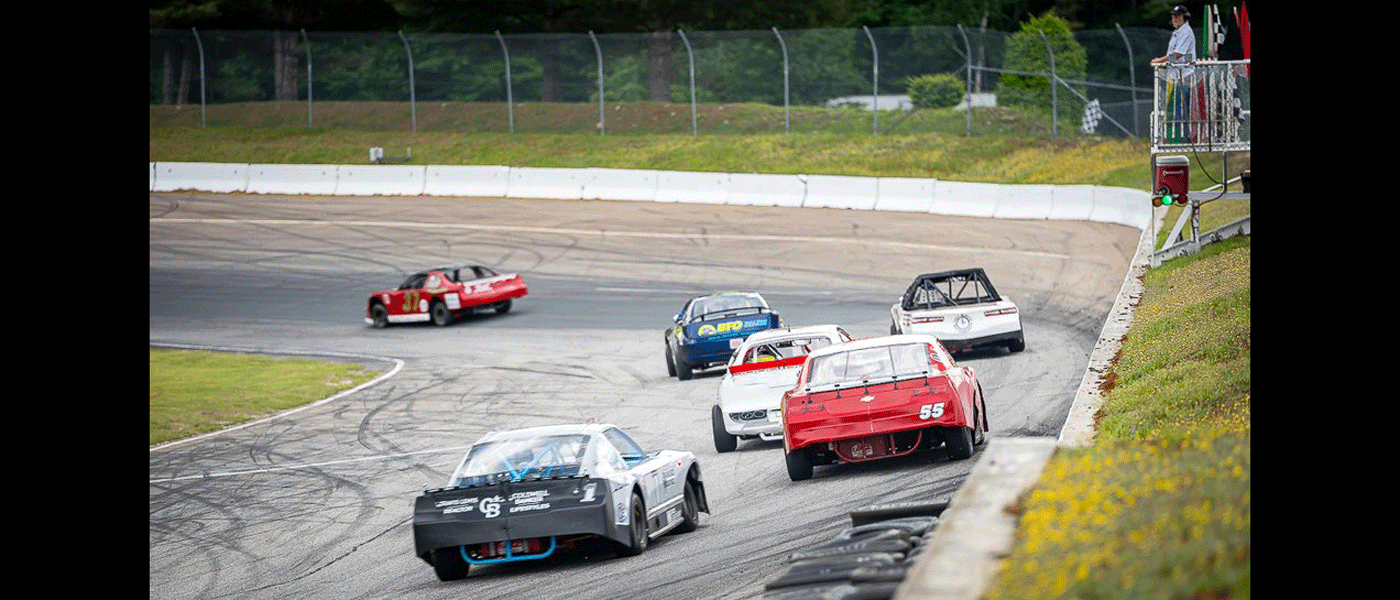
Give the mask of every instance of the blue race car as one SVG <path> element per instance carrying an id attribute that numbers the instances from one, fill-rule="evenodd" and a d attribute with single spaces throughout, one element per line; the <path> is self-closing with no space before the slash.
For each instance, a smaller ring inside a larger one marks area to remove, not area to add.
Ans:
<path id="1" fill-rule="evenodd" d="M 693 371 L 727 363 L 734 350 L 753 332 L 782 327 L 781 315 L 772 311 L 763 297 L 756 292 L 721 292 L 691 299 L 674 318 L 675 325 L 665 331 L 664 338 L 668 374 L 683 380 L 692 379 Z"/>

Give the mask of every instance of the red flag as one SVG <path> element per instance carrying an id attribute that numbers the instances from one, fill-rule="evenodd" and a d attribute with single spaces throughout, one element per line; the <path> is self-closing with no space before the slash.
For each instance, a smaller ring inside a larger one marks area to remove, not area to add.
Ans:
<path id="1" fill-rule="evenodd" d="M 1241 36 L 1244 58 L 1250 59 L 1250 27 L 1248 18 L 1246 4 L 1242 1 L 1240 11 L 1240 22 Z M 1251 71 L 1247 66 L 1247 74 Z"/>

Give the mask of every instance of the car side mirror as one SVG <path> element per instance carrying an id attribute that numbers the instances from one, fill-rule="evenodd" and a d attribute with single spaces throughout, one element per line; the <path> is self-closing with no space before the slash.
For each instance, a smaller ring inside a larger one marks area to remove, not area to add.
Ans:
<path id="1" fill-rule="evenodd" d="M 682 314 L 678 313 L 673 318 L 673 322 L 674 322 L 679 325 L 681 323 L 682 319 Z"/>

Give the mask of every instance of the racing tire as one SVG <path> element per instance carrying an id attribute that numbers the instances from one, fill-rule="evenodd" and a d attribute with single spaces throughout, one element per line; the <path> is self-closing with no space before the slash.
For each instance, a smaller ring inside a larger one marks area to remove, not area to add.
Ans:
<path id="1" fill-rule="evenodd" d="M 433 324 L 440 326 L 446 326 L 450 324 L 452 320 L 452 314 L 444 302 L 435 302 L 430 308 L 430 314 Z"/>
<path id="2" fill-rule="evenodd" d="M 677 526 L 675 531 L 679 533 L 689 533 L 698 529 L 699 521 L 698 498 L 695 491 L 694 480 L 687 477 L 684 487 L 684 497 L 682 505 L 682 522 Z"/>
<path id="3" fill-rule="evenodd" d="M 973 446 L 981 446 L 985 444 L 987 440 L 986 434 L 989 430 L 986 420 L 986 413 L 984 400 L 978 404 L 976 411 L 976 418 L 972 428 Z"/>
<path id="4" fill-rule="evenodd" d="M 860 526 L 883 521 L 916 517 L 924 517 L 939 518 L 950 502 L 945 501 L 914 501 L 869 505 L 848 511 L 853 526 Z"/>
<path id="5" fill-rule="evenodd" d="M 675 362 L 675 365 L 678 379 L 683 381 L 690 380 L 693 376 L 692 368 L 688 364 L 684 363 L 677 355 Z"/>
<path id="6" fill-rule="evenodd" d="M 665 357 L 668 376 L 675 377 L 677 374 L 674 360 L 670 345 L 667 343 L 665 351 Z"/>
<path id="7" fill-rule="evenodd" d="M 945 441 L 950 459 L 955 460 L 964 460 L 970 458 L 973 454 L 973 436 L 971 427 L 961 426 L 954 426 L 944 430 Z"/>
<path id="8" fill-rule="evenodd" d="M 388 319 L 387 310 L 382 304 L 376 303 L 370 307 L 370 313 L 373 327 L 379 329 L 386 328 L 389 324 Z"/>
<path id="9" fill-rule="evenodd" d="M 813 474 L 813 461 L 810 451 L 805 448 L 792 450 L 785 455 L 786 468 L 790 479 L 795 482 L 810 479 Z"/>
<path id="10" fill-rule="evenodd" d="M 463 558 L 459 547 L 455 547 L 433 549 L 431 556 L 433 568 L 440 581 L 450 581 L 462 579 L 467 576 L 470 566 Z"/>
<path id="11" fill-rule="evenodd" d="M 512 299 L 507 299 L 495 305 L 494 309 L 497 314 L 506 314 L 511 310 L 512 306 Z"/>
<path id="12" fill-rule="evenodd" d="M 892 322 L 890 326 L 889 333 L 891 335 L 898 335 L 899 331 L 895 323 Z"/>
<path id="13" fill-rule="evenodd" d="M 618 546 L 618 555 L 627 557 L 640 555 L 646 551 L 649 541 L 648 523 L 646 517 L 646 511 L 641 493 L 634 491 L 632 495 L 631 512 L 629 531 L 630 544 Z"/>
<path id="14" fill-rule="evenodd" d="M 712 408 L 712 425 L 714 444 L 716 451 L 720 453 L 724 453 L 734 451 L 737 447 L 737 440 L 736 436 L 729 434 L 724 425 L 724 421 L 721 407 L 715 404 Z"/>
<path id="15" fill-rule="evenodd" d="M 1014 353 L 1023 351 L 1025 348 L 1025 341 L 1023 336 L 1022 336 L 1008 342 L 1007 345 L 1008 351 Z"/>

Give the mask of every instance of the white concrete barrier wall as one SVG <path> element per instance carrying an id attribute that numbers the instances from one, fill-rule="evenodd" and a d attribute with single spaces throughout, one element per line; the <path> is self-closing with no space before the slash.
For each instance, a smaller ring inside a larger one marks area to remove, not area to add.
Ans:
<path id="1" fill-rule="evenodd" d="M 877 196 L 874 210 L 918 212 L 931 212 L 935 185 L 937 180 L 933 179 L 911 178 L 898 178 L 885 177 L 877 179 Z"/>
<path id="2" fill-rule="evenodd" d="M 509 167 L 500 166 L 452 165 L 429 165 L 426 170 L 423 194 L 436 196 L 489 197 L 498 198 L 507 196 L 510 171 Z"/>
<path id="3" fill-rule="evenodd" d="M 990 218 L 995 214 L 999 185 L 995 184 L 945 181 L 940 180 L 936 182 L 932 205 L 930 212 L 936 214 Z"/>
<path id="4" fill-rule="evenodd" d="M 248 169 L 248 182 L 246 192 L 251 193 L 300 195 L 335 195 L 337 166 L 328 165 L 249 164 Z"/>
<path id="5" fill-rule="evenodd" d="M 657 187 L 654 200 L 658 202 L 725 204 L 728 200 L 730 173 L 662 171 L 657 171 Z"/>
<path id="6" fill-rule="evenodd" d="M 806 177 L 798 175 L 730 174 L 727 203 L 735 205 L 794 207 L 802 207 L 806 191 Z"/>
<path id="7" fill-rule="evenodd" d="M 191 162 L 167 163 L 153 163 L 151 191 L 197 190 L 218 193 L 245 192 L 248 186 L 249 164 Z"/>
<path id="8" fill-rule="evenodd" d="M 291 165 L 181 162 L 150 162 L 150 187 L 152 192 L 190 190 L 220 193 L 241 192 L 270 194 L 506 197 L 574 200 L 592 199 L 903 211 L 984 218 L 1082 220 L 1111 223 L 1146 229 L 1152 214 L 1147 191 L 1126 188 L 1086 185 L 1004 185 L 917 178 L 883 178 L 813 175 L 768 175 L 590 168 L 584 169 L 489 166 L 329 165 Z"/>
<path id="9" fill-rule="evenodd" d="M 878 178 L 864 177 L 816 175 L 807 175 L 806 180 L 806 196 L 802 206 L 810 208 L 833 208 L 873 210 L 878 196 Z"/>
<path id="10" fill-rule="evenodd" d="M 587 169 L 552 168 L 512 167 L 509 172 L 509 183 L 506 196 L 512 198 L 532 198 L 578 200 L 582 199 L 582 188 Z"/>
<path id="11" fill-rule="evenodd" d="M 658 176 L 656 171 L 597 168 L 588 168 L 583 175 L 581 198 L 585 199 L 637 201 L 654 201 L 657 193 Z"/>
<path id="12" fill-rule="evenodd" d="M 388 196 L 399 195 L 416 196 L 423 195 L 427 167 L 406 165 L 340 165 L 336 171 L 336 184 L 334 194 L 339 195 Z"/>

